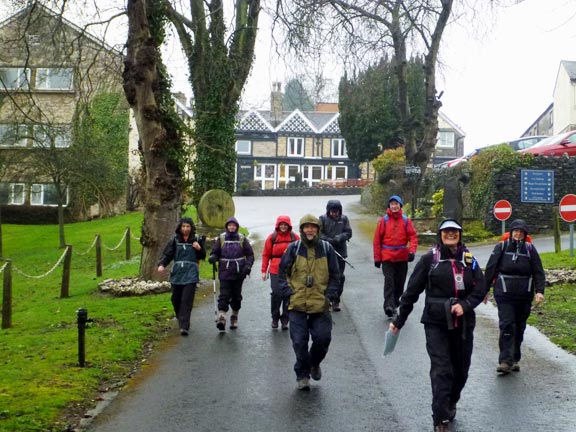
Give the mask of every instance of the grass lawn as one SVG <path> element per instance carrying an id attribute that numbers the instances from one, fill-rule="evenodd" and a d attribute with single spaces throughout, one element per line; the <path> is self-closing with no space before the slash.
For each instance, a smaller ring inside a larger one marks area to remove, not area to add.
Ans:
<path id="1" fill-rule="evenodd" d="M 114 298 L 98 294 L 96 285 L 104 279 L 138 275 L 141 246 L 135 238 L 131 239 L 132 259 L 126 261 L 124 243 L 114 250 L 108 250 L 118 245 L 128 226 L 134 238 L 139 235 L 143 215 L 134 213 L 108 219 L 66 225 L 66 241 L 74 247 L 69 298 L 59 298 L 62 266 L 58 266 L 50 274 L 40 278 L 24 277 L 17 269 L 30 276 L 41 276 L 51 269 L 63 253 L 58 247 L 58 226 L 42 226 L 3 225 L 3 255 L 13 263 L 13 304 L 12 328 L 0 330 L 0 428 L 4 432 L 60 432 L 83 415 L 87 409 L 92 408 L 99 389 L 127 379 L 138 368 L 146 364 L 146 353 L 167 336 L 173 325 L 169 294 L 134 297 Z M 538 327 L 556 344 L 575 354 L 576 285 L 564 285 L 546 289 L 546 303 L 536 308 L 529 322 Z M 92 321 L 86 331 L 86 368 L 78 367 L 76 310 L 86 308 Z M 564 254 L 541 254 L 546 268 L 576 268 L 576 260 Z M 90 248 L 96 234 L 100 234 L 103 245 L 103 277 L 96 277 L 94 248 Z M 205 280 L 212 279 L 211 266 L 201 265 L 201 277 Z M 211 290 L 198 291 L 197 302 L 211 300 Z M 357 227 L 373 234 L 374 224 Z"/>

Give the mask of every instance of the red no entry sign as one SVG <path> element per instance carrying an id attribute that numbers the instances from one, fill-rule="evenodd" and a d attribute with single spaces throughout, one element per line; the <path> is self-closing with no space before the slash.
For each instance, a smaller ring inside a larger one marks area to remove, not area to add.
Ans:
<path id="1" fill-rule="evenodd" d="M 493 213 L 496 219 L 503 221 L 507 220 L 511 216 L 512 212 L 512 207 L 509 201 L 505 200 L 498 200 L 494 206 Z"/>
<path id="2" fill-rule="evenodd" d="M 572 194 L 566 194 L 561 200 L 559 204 L 559 209 L 560 215 L 564 221 L 571 223 L 576 221 L 576 195 Z"/>

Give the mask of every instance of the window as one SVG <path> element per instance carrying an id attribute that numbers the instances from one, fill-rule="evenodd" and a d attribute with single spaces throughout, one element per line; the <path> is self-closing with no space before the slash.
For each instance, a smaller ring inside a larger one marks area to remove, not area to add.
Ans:
<path id="1" fill-rule="evenodd" d="M 33 147 L 52 148 L 50 147 L 61 148 L 68 148 L 71 144 L 71 129 L 67 126 L 56 126 L 36 125 L 34 128 L 34 136 Z"/>
<path id="2" fill-rule="evenodd" d="M 335 138 L 337 139 L 332 139 L 331 146 L 331 153 L 332 157 L 337 158 L 343 158 L 347 157 L 347 151 L 345 141 L 343 138 Z"/>
<path id="3" fill-rule="evenodd" d="M 73 70 L 70 68 L 39 68 L 36 72 L 35 88 L 39 90 L 73 90 Z"/>
<path id="4" fill-rule="evenodd" d="M 18 183 L 0 183 L 0 204 L 19 205 L 24 204 L 25 192 L 25 185 Z"/>
<path id="5" fill-rule="evenodd" d="M 55 185 L 51 184 L 32 184 L 31 189 L 31 197 L 30 201 L 32 205 L 36 205 L 53 206 L 58 205 L 58 198 L 57 191 Z M 68 201 L 67 190 L 66 195 L 63 205 L 67 205 Z"/>
<path id="6" fill-rule="evenodd" d="M 7 67 L 5 68 L 0 68 L 0 88 L 4 88 L 8 90 L 23 89 L 27 90 L 29 88 L 30 74 L 30 69 L 11 67 Z"/>
<path id="7" fill-rule="evenodd" d="M 290 137 L 289 139 L 288 137 L 288 142 L 287 155 L 290 156 L 300 156 L 300 157 L 304 156 L 304 140 L 305 139 L 301 138 Z"/>
<path id="8" fill-rule="evenodd" d="M 343 180 L 347 179 L 347 167 L 345 166 L 331 166 L 327 167 L 327 173 L 326 177 L 327 179 L 336 180 Z"/>
<path id="9" fill-rule="evenodd" d="M 437 147 L 446 148 L 454 148 L 454 132 L 450 131 L 439 131 L 438 135 L 437 146 Z"/>
<path id="10" fill-rule="evenodd" d="M 236 142 L 236 150 L 237 154 L 243 154 L 250 155 L 251 153 L 251 141 L 245 140 L 239 140 L 237 141 Z"/>
<path id="11" fill-rule="evenodd" d="M 26 147 L 28 143 L 28 126 L 23 124 L 0 124 L 0 146 L 11 146 Z"/>

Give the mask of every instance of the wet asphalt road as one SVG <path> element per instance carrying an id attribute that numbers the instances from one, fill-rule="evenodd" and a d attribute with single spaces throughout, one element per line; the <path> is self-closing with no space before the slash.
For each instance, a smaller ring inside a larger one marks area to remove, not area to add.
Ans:
<path id="1" fill-rule="evenodd" d="M 342 312 L 333 313 L 334 325 L 332 344 L 322 367 L 322 381 L 312 383 L 311 392 L 298 392 L 293 369 L 294 356 L 288 332 L 270 329 L 269 302 L 269 282 L 260 279 L 260 241 L 272 231 L 277 214 L 289 214 L 295 227 L 303 213 L 322 214 L 328 197 L 291 197 L 274 198 L 234 197 L 237 219 L 251 231 L 257 258 L 251 277 L 245 281 L 239 329 L 219 333 L 215 327 L 212 285 L 199 291 L 192 316 L 190 337 L 174 336 L 173 344 L 155 356 L 143 379 L 134 380 L 104 412 L 98 416 L 91 428 L 91 432 L 270 431 L 432 431 L 430 386 L 423 328 L 419 322 L 422 297 L 402 331 L 395 352 L 382 358 L 383 336 L 388 324 L 382 310 L 382 273 L 373 266 L 371 239 L 362 237 L 358 229 L 349 245 L 349 260 L 356 269 L 347 268 Z M 489 304 L 477 307 L 478 319 L 470 377 L 459 404 L 457 418 L 452 427 L 453 431 L 576 431 L 576 358 L 559 349 L 535 329 L 528 327 L 523 346 L 522 371 L 503 377 L 496 375 L 498 333 L 496 308 Z M 362 213 L 358 196 L 339 196 L 346 214 L 350 217 L 353 229 L 361 220 L 377 218 Z M 492 247 L 471 248 L 484 267 Z M 545 251 L 554 248 L 550 241 L 534 240 L 538 250 Z"/>

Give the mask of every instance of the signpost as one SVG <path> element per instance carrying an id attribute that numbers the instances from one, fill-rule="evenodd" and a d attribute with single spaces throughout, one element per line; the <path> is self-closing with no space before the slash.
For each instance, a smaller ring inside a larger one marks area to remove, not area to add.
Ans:
<path id="1" fill-rule="evenodd" d="M 576 195 L 572 194 L 566 194 L 561 200 L 559 204 L 559 213 L 563 220 L 569 223 L 570 233 L 570 256 L 573 257 L 574 255 L 573 251 L 574 227 L 574 221 L 576 221 Z"/>
<path id="2" fill-rule="evenodd" d="M 494 217 L 502 222 L 502 234 L 506 233 L 505 232 L 505 221 L 511 216 L 512 212 L 512 206 L 510 202 L 506 200 L 500 200 L 495 203 L 493 210 Z"/>

